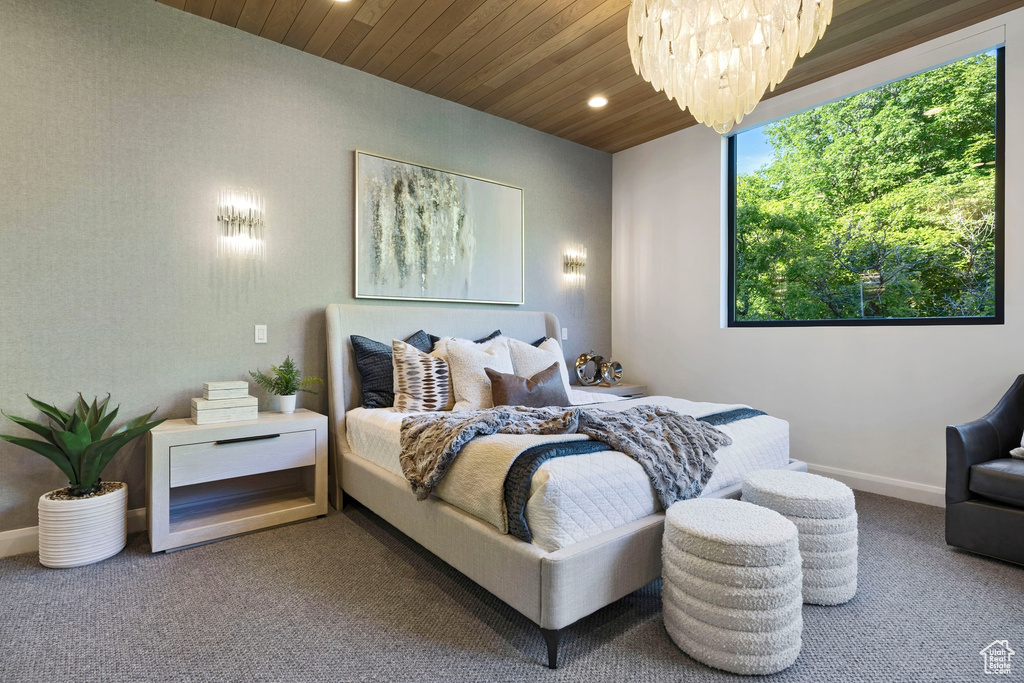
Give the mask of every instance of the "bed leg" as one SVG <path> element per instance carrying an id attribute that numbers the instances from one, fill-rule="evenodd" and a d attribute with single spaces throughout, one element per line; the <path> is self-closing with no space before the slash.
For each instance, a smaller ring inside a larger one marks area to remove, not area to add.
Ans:
<path id="1" fill-rule="evenodd" d="M 548 667 L 551 669 L 557 669 L 557 656 L 559 643 L 564 629 L 553 630 L 551 629 L 540 628 L 540 631 L 546 643 L 548 651 Z"/>

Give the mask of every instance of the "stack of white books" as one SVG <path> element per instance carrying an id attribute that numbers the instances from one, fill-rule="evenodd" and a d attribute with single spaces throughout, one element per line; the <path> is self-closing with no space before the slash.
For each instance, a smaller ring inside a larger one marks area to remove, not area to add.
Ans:
<path id="1" fill-rule="evenodd" d="M 191 418 L 197 425 L 254 420 L 258 420 L 258 398 L 248 395 L 248 383 L 243 381 L 204 382 L 203 398 L 192 398 L 191 403 Z"/>

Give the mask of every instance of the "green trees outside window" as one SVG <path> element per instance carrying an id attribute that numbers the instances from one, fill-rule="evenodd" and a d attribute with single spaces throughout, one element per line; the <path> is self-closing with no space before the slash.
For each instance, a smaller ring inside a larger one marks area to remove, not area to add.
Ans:
<path id="1" fill-rule="evenodd" d="M 997 161 L 998 52 L 992 50 L 740 133 L 730 140 L 730 171 L 734 185 L 731 268 L 732 324 L 836 323 L 843 321 L 1001 322 L 1001 293 L 997 293 L 998 230 Z"/>

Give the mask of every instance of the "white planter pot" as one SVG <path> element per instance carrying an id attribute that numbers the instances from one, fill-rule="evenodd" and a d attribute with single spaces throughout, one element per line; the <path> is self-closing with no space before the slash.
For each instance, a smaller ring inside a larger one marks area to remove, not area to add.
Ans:
<path id="1" fill-rule="evenodd" d="M 285 414 L 293 414 L 296 407 L 296 401 L 297 395 L 293 394 L 294 395 L 284 396 L 285 395 L 278 396 L 279 407 L 279 411 Z"/>
<path id="2" fill-rule="evenodd" d="M 40 563 L 50 568 L 65 568 L 91 564 L 115 555 L 125 547 L 127 532 L 127 485 L 121 482 L 112 482 L 120 485 L 118 489 L 95 497 L 67 500 L 50 500 L 47 493 L 40 497 L 38 504 L 39 534 L 38 539 Z"/>

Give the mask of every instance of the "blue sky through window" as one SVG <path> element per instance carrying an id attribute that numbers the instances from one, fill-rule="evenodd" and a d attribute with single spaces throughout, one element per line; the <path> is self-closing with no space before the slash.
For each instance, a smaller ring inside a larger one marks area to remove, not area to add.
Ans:
<path id="1" fill-rule="evenodd" d="M 736 134 L 737 172 L 738 176 L 752 173 L 771 162 L 774 157 L 774 152 L 765 134 L 765 125 Z"/>

